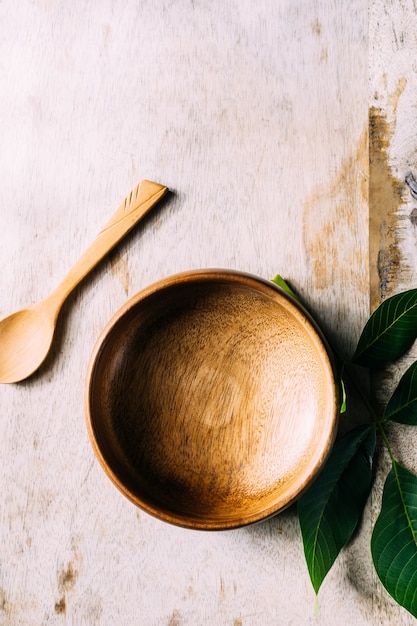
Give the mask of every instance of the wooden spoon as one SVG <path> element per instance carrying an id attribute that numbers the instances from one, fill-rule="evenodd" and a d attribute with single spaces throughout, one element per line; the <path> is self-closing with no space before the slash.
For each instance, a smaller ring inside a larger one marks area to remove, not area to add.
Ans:
<path id="1" fill-rule="evenodd" d="M 0 383 L 12 383 L 20 381 L 28 377 L 37 370 L 44 361 L 50 349 L 60 309 L 68 296 L 81 281 L 99 262 L 142 218 L 168 191 L 165 186 L 143 179 L 127 197 L 101 232 L 72 268 L 56 289 L 42 301 L 15 313 L 0 321 Z"/>

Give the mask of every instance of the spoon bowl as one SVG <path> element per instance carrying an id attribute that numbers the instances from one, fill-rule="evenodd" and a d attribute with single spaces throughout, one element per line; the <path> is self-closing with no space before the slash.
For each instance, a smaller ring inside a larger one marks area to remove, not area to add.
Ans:
<path id="1" fill-rule="evenodd" d="M 36 371 L 44 361 L 50 349 L 55 329 L 54 321 L 44 314 L 41 307 L 37 308 L 34 307 L 18 311 L 0 321 L 0 383 L 11 383 L 20 381 L 28 377 Z"/>

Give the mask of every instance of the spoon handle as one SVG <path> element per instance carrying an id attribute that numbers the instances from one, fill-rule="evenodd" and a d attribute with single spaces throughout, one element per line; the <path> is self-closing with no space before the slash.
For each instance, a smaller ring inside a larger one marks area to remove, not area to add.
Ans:
<path id="1" fill-rule="evenodd" d="M 55 290 L 47 298 L 57 315 L 60 307 L 70 293 L 82 280 L 108 253 L 148 212 L 168 191 L 167 187 L 147 180 L 142 180 L 123 201 L 110 220 L 87 249 L 78 260 Z"/>

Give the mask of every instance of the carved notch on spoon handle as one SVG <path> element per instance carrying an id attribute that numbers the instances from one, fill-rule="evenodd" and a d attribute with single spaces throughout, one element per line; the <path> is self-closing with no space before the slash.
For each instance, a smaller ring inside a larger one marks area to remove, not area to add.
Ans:
<path id="1" fill-rule="evenodd" d="M 48 300 L 53 301 L 58 309 L 72 291 L 82 280 L 110 251 L 149 211 L 168 191 L 167 187 L 144 179 L 130 193 L 116 211 L 110 220 L 87 249 L 78 260 L 55 290 L 48 296 Z"/>

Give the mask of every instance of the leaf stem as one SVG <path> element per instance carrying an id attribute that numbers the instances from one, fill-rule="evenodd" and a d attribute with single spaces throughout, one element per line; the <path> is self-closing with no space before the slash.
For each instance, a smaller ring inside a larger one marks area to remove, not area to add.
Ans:
<path id="1" fill-rule="evenodd" d="M 395 472 L 396 464 L 396 460 L 392 451 L 392 449 L 385 431 L 383 427 L 382 422 L 383 421 L 379 420 L 378 419 L 377 424 L 378 429 L 381 434 L 383 440 L 389 454 L 393 469 L 394 469 Z"/>

